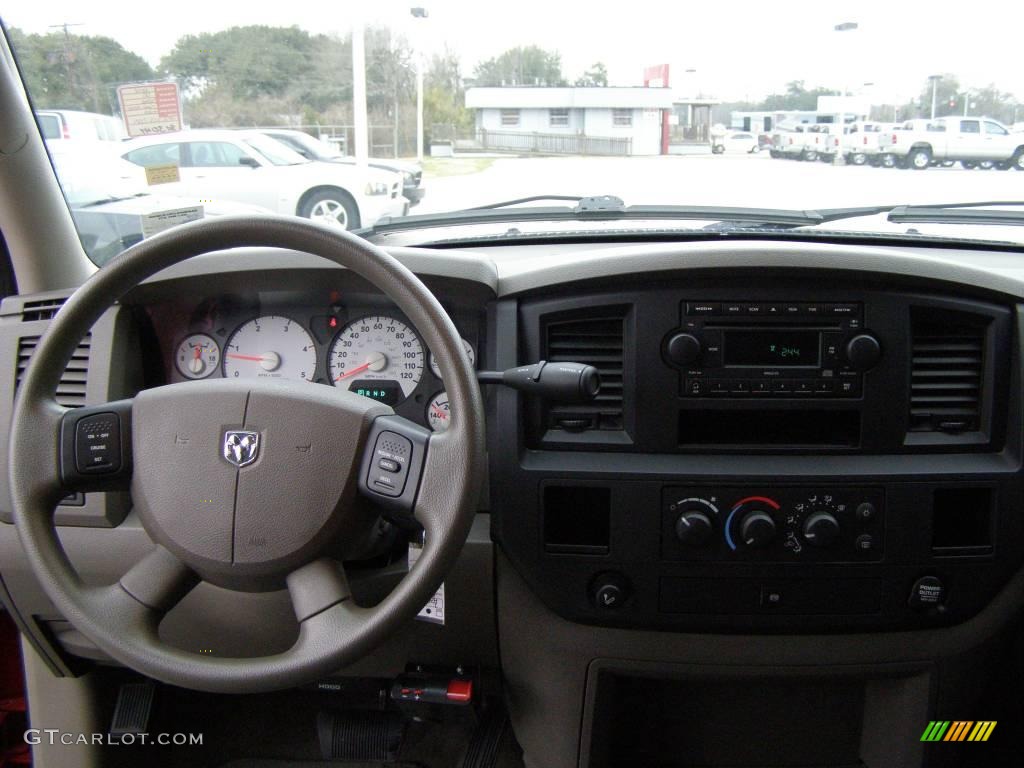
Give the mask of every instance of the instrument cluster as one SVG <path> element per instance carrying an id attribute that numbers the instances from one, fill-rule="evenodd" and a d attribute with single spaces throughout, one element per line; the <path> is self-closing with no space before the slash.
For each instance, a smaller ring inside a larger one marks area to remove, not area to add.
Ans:
<path id="1" fill-rule="evenodd" d="M 368 302 L 364 305 L 333 303 L 323 311 L 311 311 L 308 306 L 291 302 L 245 306 L 226 300 L 211 300 L 192 312 L 184 328 L 174 328 L 169 334 L 174 337 L 165 346 L 173 356 L 168 365 L 170 381 L 228 378 L 282 379 L 330 385 L 343 388 L 392 406 L 397 412 L 439 432 L 448 428 L 450 413 L 448 401 L 438 365 L 413 326 L 392 307 Z M 475 368 L 478 336 L 474 323 L 457 321 L 466 355 Z"/>

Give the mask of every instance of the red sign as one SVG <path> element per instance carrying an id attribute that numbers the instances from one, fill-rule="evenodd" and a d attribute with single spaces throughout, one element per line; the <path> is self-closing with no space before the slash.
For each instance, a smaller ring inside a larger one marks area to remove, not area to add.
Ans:
<path id="1" fill-rule="evenodd" d="M 145 83 L 122 85 L 117 89 L 123 122 L 128 136 L 134 137 L 179 131 L 183 128 L 178 85 L 172 82 L 167 83 Z"/>

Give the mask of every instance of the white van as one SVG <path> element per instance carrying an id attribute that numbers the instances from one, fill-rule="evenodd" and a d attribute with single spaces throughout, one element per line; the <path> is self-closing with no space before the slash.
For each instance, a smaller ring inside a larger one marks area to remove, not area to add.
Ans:
<path id="1" fill-rule="evenodd" d="M 120 119 L 107 115 L 97 113 L 69 110 L 36 110 L 35 114 L 43 137 L 47 141 L 63 140 L 108 141 L 120 141 L 127 137 Z"/>

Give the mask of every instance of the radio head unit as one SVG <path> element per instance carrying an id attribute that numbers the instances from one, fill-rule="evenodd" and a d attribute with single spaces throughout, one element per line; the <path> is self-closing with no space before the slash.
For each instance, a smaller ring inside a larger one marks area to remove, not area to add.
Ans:
<path id="1" fill-rule="evenodd" d="M 862 373 L 875 365 L 881 354 L 881 345 L 874 336 L 864 331 L 863 305 L 855 302 L 825 304 L 802 302 L 699 302 L 685 301 L 681 303 L 682 326 L 665 337 L 662 354 L 669 364 L 681 370 L 681 394 L 687 397 L 859 397 L 862 392 Z"/>

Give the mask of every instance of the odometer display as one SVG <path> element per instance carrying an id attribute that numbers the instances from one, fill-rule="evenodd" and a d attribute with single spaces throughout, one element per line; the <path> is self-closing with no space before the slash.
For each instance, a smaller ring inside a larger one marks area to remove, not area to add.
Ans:
<path id="1" fill-rule="evenodd" d="M 352 382 L 358 382 L 364 389 L 372 386 L 372 382 L 395 381 L 401 392 L 401 399 L 407 398 L 417 386 L 423 374 L 424 356 L 422 345 L 416 333 L 406 324 L 390 316 L 377 315 L 364 317 L 353 321 L 340 331 L 331 348 L 329 356 L 329 371 L 332 382 L 337 386 L 349 389 Z"/>

